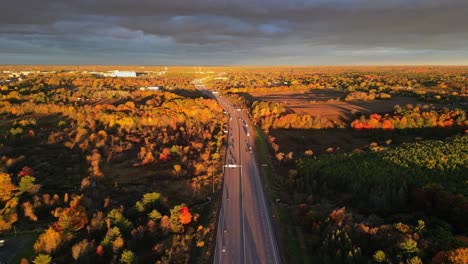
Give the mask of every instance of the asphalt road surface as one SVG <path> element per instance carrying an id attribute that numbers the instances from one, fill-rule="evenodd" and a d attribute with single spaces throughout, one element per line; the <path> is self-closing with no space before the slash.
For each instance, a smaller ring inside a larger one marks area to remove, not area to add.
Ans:
<path id="1" fill-rule="evenodd" d="M 223 97 L 205 90 L 201 83 L 195 85 L 203 92 L 216 99 L 226 112 L 228 116 L 228 142 L 226 159 L 224 170 L 224 181 L 222 202 L 218 224 L 214 263 L 272 263 L 276 264 L 281 262 L 278 251 L 277 243 L 272 225 L 271 214 L 268 208 L 262 187 L 257 163 L 255 157 L 254 138 L 250 121 L 242 111 L 234 106 Z"/>

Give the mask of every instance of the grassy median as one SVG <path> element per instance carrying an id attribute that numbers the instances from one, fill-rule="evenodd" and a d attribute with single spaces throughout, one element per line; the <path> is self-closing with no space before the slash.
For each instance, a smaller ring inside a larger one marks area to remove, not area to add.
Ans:
<path id="1" fill-rule="evenodd" d="M 281 180 L 274 170 L 273 164 L 270 153 L 267 138 L 261 129 L 256 126 L 253 126 L 255 133 L 256 156 L 260 166 L 264 187 L 267 197 L 270 202 L 270 208 L 274 217 L 273 222 L 277 231 L 280 254 L 283 261 L 293 263 L 308 263 L 309 259 L 307 257 L 305 245 L 299 238 L 300 231 L 286 223 L 291 222 L 289 211 L 276 205 L 273 201 L 280 197 L 279 193 L 281 192 Z"/>

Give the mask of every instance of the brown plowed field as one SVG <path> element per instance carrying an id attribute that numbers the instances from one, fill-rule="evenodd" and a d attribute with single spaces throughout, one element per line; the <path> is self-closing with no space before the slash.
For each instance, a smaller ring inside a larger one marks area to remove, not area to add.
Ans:
<path id="1" fill-rule="evenodd" d="M 405 106 L 410 103 L 415 106 L 418 104 L 422 105 L 426 104 L 431 107 L 440 108 L 443 106 L 436 104 L 430 104 L 419 101 L 417 98 L 409 97 L 394 96 L 388 100 L 360 101 L 344 102 L 344 93 L 334 89 L 324 89 L 322 90 L 313 90 L 305 92 L 295 92 L 263 93 L 251 93 L 251 95 L 260 101 L 282 102 L 287 111 L 299 114 L 308 114 L 314 116 L 319 116 L 326 117 L 335 122 L 349 122 L 355 117 L 356 113 L 368 114 L 371 113 L 381 113 L 392 112 L 395 105 Z"/>

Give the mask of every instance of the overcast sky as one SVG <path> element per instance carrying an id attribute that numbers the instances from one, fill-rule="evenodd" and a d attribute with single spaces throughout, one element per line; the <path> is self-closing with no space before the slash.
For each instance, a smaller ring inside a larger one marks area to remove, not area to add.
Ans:
<path id="1" fill-rule="evenodd" d="M 150 65 L 346 65 L 421 64 L 468 64 L 468 0 L 164 0 L 11 0 L 0 3 L 0 64 L 127 64 Z"/>

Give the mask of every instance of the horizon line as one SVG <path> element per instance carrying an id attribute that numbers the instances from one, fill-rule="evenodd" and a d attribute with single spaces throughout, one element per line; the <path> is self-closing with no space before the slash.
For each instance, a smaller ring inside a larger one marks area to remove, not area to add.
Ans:
<path id="1" fill-rule="evenodd" d="M 265 64 L 254 65 L 256 64 L 236 65 L 216 64 L 196 65 L 174 64 L 37 64 L 33 63 L 29 64 L 4 64 L 0 63 L 0 67 L 7 66 L 96 66 L 109 67 L 113 66 L 126 67 L 344 67 L 342 66 L 356 67 L 413 67 L 417 66 L 422 67 L 426 66 L 427 67 L 468 67 L 468 63 L 466 64 L 315 64 L 317 65 L 311 64 L 299 64 L 295 65 L 291 64 L 273 64 L 269 65 Z"/>

